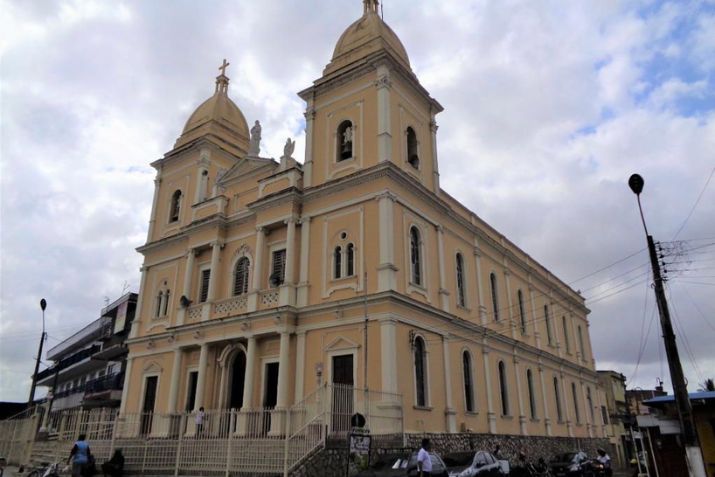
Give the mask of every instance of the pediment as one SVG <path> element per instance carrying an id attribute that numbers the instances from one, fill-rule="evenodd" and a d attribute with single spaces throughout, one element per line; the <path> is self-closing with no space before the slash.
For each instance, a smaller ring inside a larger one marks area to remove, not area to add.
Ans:
<path id="1" fill-rule="evenodd" d="M 360 348 L 359 344 L 347 338 L 341 336 L 336 338 L 332 341 L 326 346 L 325 351 L 343 350 Z"/>
<path id="2" fill-rule="evenodd" d="M 278 165 L 274 160 L 254 157 L 246 157 L 241 159 L 228 170 L 218 181 L 218 186 L 225 186 L 230 183 L 239 181 L 249 176 L 251 176 L 263 169 L 266 169 L 266 175 L 271 174 Z"/>
<path id="3" fill-rule="evenodd" d="M 147 364 L 143 370 L 145 374 L 152 373 L 162 374 L 163 369 L 157 362 L 153 361 L 152 361 L 148 363 Z"/>

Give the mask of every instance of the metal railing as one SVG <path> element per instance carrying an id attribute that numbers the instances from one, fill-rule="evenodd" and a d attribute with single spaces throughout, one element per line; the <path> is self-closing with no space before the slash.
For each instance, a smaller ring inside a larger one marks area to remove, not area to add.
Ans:
<path id="1" fill-rule="evenodd" d="M 0 422 L 0 455 L 16 456 L 16 463 L 29 463 L 30 453 L 37 459 L 52 461 L 65 458 L 71 445 L 81 433 L 85 435 L 97 459 L 108 459 L 114 449 L 121 448 L 125 457 L 125 468 L 128 472 L 157 475 L 250 473 L 265 474 L 287 473 L 325 445 L 326 439 L 346 439 L 351 429 L 351 417 L 356 413 L 362 414 L 372 435 L 402 434 L 402 395 L 364 390 L 342 385 L 324 385 L 288 409 L 265 408 L 250 410 L 210 410 L 201 415 L 191 412 L 167 414 L 159 413 L 142 413 L 118 415 L 118 409 L 66 410 L 53 411 L 46 417 L 39 411 L 34 416 Z M 52 441 L 33 443 L 40 422 Z"/>

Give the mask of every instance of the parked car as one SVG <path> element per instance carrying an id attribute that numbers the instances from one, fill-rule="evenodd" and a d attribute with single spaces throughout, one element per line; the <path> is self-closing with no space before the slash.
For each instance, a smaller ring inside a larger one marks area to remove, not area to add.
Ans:
<path id="1" fill-rule="evenodd" d="M 509 474 L 508 462 L 499 460 L 490 453 L 485 451 L 478 451 L 475 454 L 471 464 L 460 472 L 454 472 L 450 474 L 450 477 L 501 477 Z"/>
<path id="2" fill-rule="evenodd" d="M 586 453 L 582 451 L 577 451 L 575 452 L 569 452 L 557 455 L 553 458 L 549 464 L 549 469 L 555 477 L 583 477 L 588 471 L 590 474 L 590 460 Z"/>
<path id="3" fill-rule="evenodd" d="M 429 453 L 432 464 L 432 469 L 431 476 L 440 477 L 449 477 L 447 467 L 441 458 L 437 454 Z M 406 468 L 406 473 L 407 477 L 419 477 L 419 471 L 417 467 L 417 451 L 409 457 Z"/>

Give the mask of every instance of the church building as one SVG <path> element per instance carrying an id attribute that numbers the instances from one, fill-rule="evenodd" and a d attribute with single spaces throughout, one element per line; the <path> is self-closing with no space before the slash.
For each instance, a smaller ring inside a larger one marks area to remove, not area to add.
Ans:
<path id="1" fill-rule="evenodd" d="M 288 140 L 281 160 L 260 157 L 261 125 L 251 117 L 251 126 L 231 98 L 225 59 L 212 95 L 193 112 L 171 150 L 151 165 L 157 170 L 147 242 L 137 249 L 144 257 L 136 316 L 132 325 L 121 413 L 165 415 L 199 411 L 271 411 L 264 432 L 278 436 L 286 431 L 285 412 L 326 385 L 347 391 L 347 410 L 359 411 L 361 390 L 369 390 L 384 416 L 399 416 L 400 432 L 447 434 L 468 432 L 502 435 L 603 438 L 604 426 L 584 298 L 440 187 L 436 118 L 443 108 L 418 81 L 401 40 L 381 18 L 377 0 L 364 0 L 362 16 L 344 30 L 322 75 L 298 95 L 305 101 L 306 146 L 303 164 L 292 158 L 294 142 Z M 367 421 L 373 432 L 385 424 Z"/>

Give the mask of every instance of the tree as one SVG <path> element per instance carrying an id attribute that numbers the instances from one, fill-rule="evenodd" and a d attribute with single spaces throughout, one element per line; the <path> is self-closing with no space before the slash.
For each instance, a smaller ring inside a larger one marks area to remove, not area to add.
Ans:
<path id="1" fill-rule="evenodd" d="M 700 391 L 715 391 L 715 382 L 713 378 L 709 378 L 704 381 L 704 382 L 700 384 Z"/>

